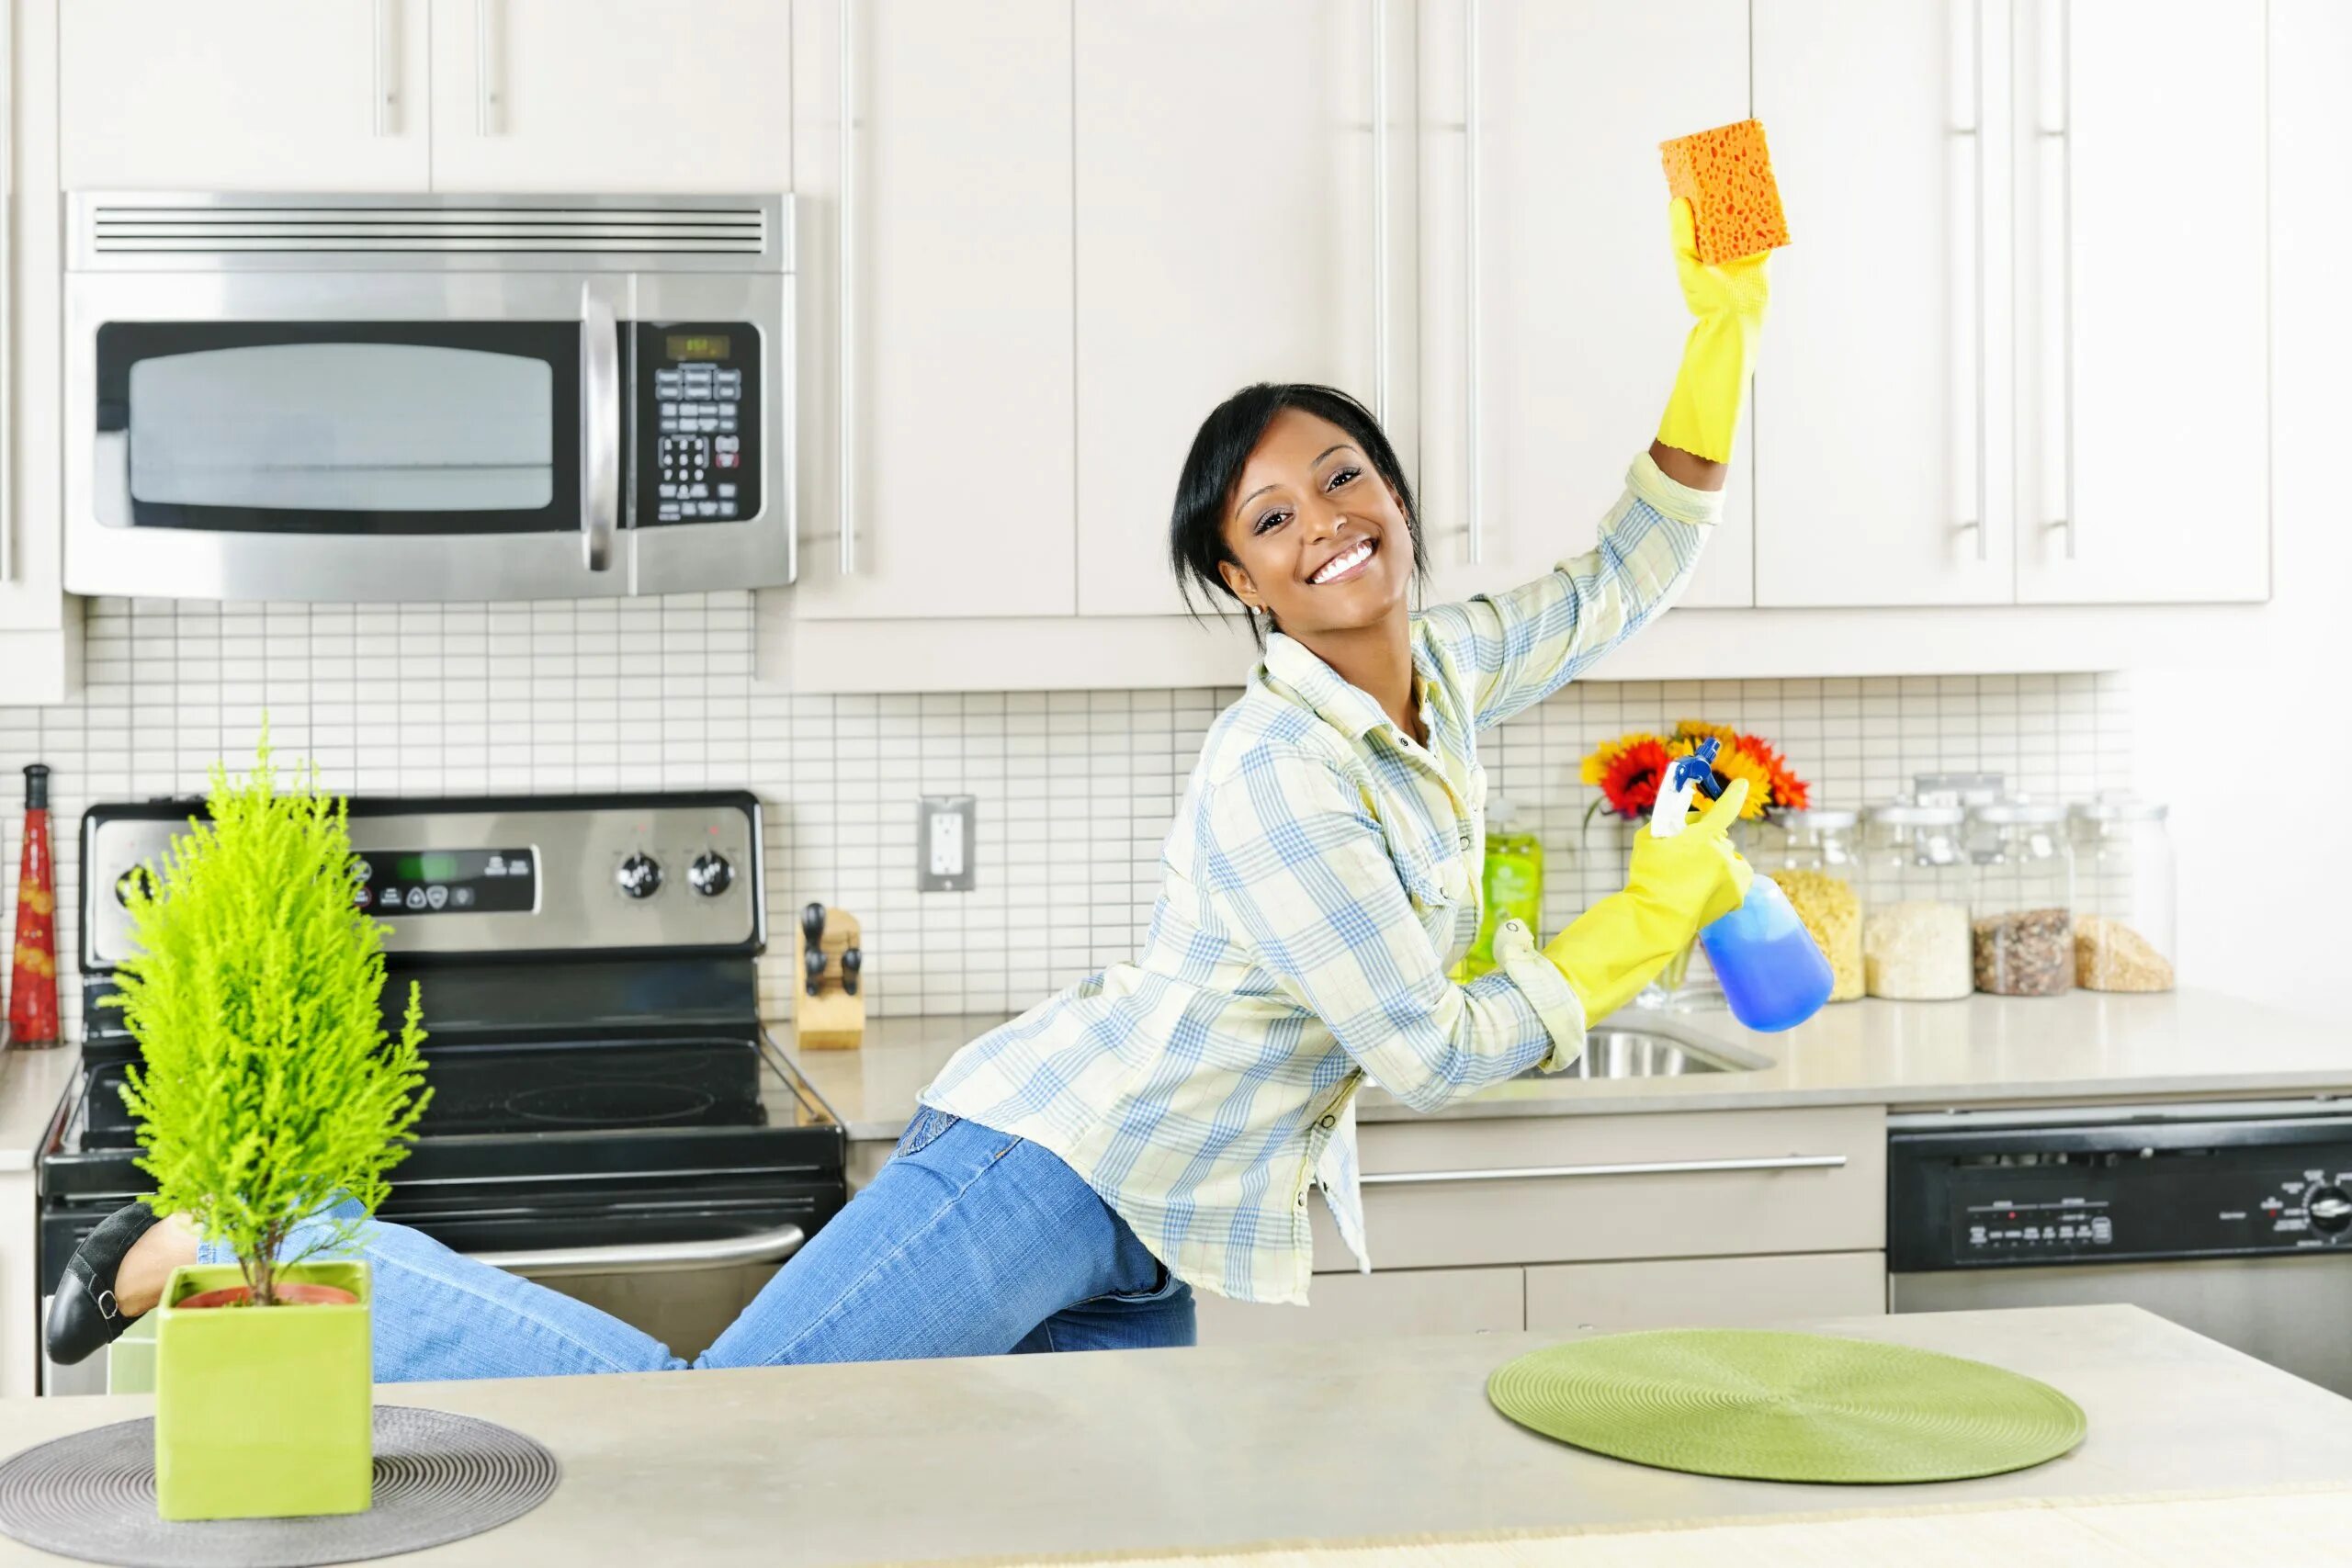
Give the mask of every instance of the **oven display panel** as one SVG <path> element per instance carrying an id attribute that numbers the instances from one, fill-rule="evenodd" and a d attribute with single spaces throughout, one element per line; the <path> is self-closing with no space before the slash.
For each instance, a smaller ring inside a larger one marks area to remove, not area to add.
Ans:
<path id="1" fill-rule="evenodd" d="M 536 908 L 538 878 L 535 850 L 521 848 L 503 850 L 370 850 L 357 858 L 360 886 L 356 898 L 360 907 L 385 917 L 501 912 L 529 912 Z"/>

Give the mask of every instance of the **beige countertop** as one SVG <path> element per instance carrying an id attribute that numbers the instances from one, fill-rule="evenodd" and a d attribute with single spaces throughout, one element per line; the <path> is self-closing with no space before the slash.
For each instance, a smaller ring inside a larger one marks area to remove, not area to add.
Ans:
<path id="1" fill-rule="evenodd" d="M 40 1050 L 0 1048 L 0 1172 L 30 1169 L 56 1109 L 78 1066 L 78 1047 L 68 1045 Z"/>
<path id="2" fill-rule="evenodd" d="M 565 1475 L 547 1505 L 503 1529 L 402 1560 L 444 1565 L 686 1561 L 710 1568 L 1158 1551 L 1251 1542 L 1643 1525 L 1687 1529 L 1722 1519 L 2132 1495 L 2222 1494 L 2342 1485 L 2352 1470 L 2352 1403 L 2133 1308 L 2105 1306 L 1849 1319 L 1812 1327 L 1980 1359 L 2049 1382 L 2084 1406 L 2089 1432 L 2075 1452 L 2030 1471 L 1945 1485 L 1842 1488 L 1717 1480 L 1633 1466 L 1557 1444 L 1510 1424 L 1487 1407 L 1483 1382 L 1496 1365 L 1549 1340 L 1524 1335 L 384 1386 L 380 1399 L 473 1414 L 525 1430 L 556 1451 Z M 0 1400 L 0 1450 L 151 1412 L 150 1398 Z M 57 1561 L 0 1539 L 0 1565 Z"/>
<path id="3" fill-rule="evenodd" d="M 2292 1015 L 2211 992 L 2189 990 L 2148 996 L 2077 992 L 2053 998 L 1973 998 L 1948 1003 L 1859 1002 L 1830 1007 L 1801 1028 L 1775 1036 L 1741 1030 L 1724 1010 L 1668 1014 L 1624 1011 L 1611 1021 L 1734 1047 L 1767 1061 L 1756 1070 L 1609 1081 L 1536 1077 L 1502 1083 L 1441 1114 L 1469 1117 L 1742 1109 L 1844 1103 L 1920 1110 L 1988 1104 L 2352 1093 L 2352 1023 Z M 878 1019 L 869 1023 L 865 1043 L 854 1051 L 796 1051 L 788 1025 L 775 1027 L 776 1038 L 858 1139 L 896 1139 L 911 1115 L 917 1095 L 957 1048 L 1004 1020 L 991 1015 Z M 1357 1100 L 1362 1121 L 1400 1119 L 1416 1114 L 1374 1089 Z"/>

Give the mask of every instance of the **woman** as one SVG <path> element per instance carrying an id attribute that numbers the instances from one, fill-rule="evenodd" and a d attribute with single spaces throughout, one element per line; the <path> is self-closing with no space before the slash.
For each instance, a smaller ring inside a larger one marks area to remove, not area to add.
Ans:
<path id="1" fill-rule="evenodd" d="M 1496 972 L 1464 987 L 1447 974 L 1475 930 L 1484 784 L 1474 737 L 1547 694 L 1659 613 L 1689 575 L 1715 513 L 1767 288 L 1762 257 L 1715 267 L 1696 261 L 1688 206 L 1673 204 L 1680 284 L 1697 321 L 1657 441 L 1637 462 L 1595 550 L 1508 594 L 1409 615 L 1408 592 L 1425 567 L 1413 496 L 1388 441 L 1360 404 L 1326 388 L 1252 386 L 1209 414 L 1182 468 L 1170 537 L 1179 577 L 1232 598 L 1266 628 L 1265 654 L 1242 697 L 1213 725 L 1163 852 L 1164 881 L 1144 955 L 1085 981 L 965 1048 L 930 1088 L 893 1158 L 693 1365 L 705 1367 L 1190 1344 L 1194 1287 L 1260 1303 L 1305 1303 L 1310 1272 L 1307 1187 L 1319 1183 L 1350 1250 L 1364 1260 L 1351 1097 L 1366 1078 L 1424 1111 L 1527 1070 L 1573 1062 L 1588 1024 L 1624 1002 L 1705 922 L 1738 904 L 1748 874 L 1725 838 L 1740 785 L 1680 835 L 1637 838 L 1627 889 L 1596 905 L 1544 950 L 1516 920 L 1498 933 Z M 374 1278 L 378 1381 L 658 1370 L 687 1365 L 643 1333 L 574 1300 L 462 1257 L 402 1226 L 371 1223 L 360 1235 Z M 172 1268 L 201 1256 L 187 1224 L 133 1205 L 109 1219 L 76 1252 L 48 1325 L 52 1358 L 77 1361 L 155 1303 Z"/>

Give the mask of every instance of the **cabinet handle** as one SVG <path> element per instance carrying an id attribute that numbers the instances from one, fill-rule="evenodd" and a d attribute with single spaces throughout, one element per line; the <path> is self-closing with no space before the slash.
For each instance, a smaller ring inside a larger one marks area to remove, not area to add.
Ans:
<path id="1" fill-rule="evenodd" d="M 397 135 L 397 96 L 398 0 L 372 0 L 371 100 L 372 135 L 380 138 Z"/>
<path id="2" fill-rule="evenodd" d="M 474 0 L 476 87 L 476 130 L 479 137 L 497 135 L 500 96 L 497 86 L 498 74 L 492 53 L 498 32 L 495 0 Z"/>
<path id="3" fill-rule="evenodd" d="M 1390 407 L 1390 313 L 1391 310 L 1390 241 L 1389 100 L 1387 54 L 1387 0 L 1370 0 L 1371 56 L 1373 288 L 1374 333 L 1374 410 L 1375 421 L 1386 434 Z"/>
<path id="4" fill-rule="evenodd" d="M 619 434 L 621 419 L 616 317 L 613 308 L 596 297 L 594 284 L 582 284 L 581 299 L 580 348 L 582 363 L 579 439 L 582 468 L 582 541 L 584 565 L 594 573 L 609 570 L 617 525 L 619 502 Z"/>
<path id="5" fill-rule="evenodd" d="M 837 449 L 838 572 L 844 580 L 857 571 L 854 402 L 856 387 L 855 199 L 854 105 L 856 8 L 853 0 L 839 0 L 838 88 L 839 108 L 837 231 Z"/>
<path id="6" fill-rule="evenodd" d="M 1802 1156 L 1525 1168 L 1510 1168 L 1365 1174 L 1359 1178 L 1360 1185 L 1418 1185 L 1649 1175 L 1841 1168 L 1849 1162 L 1844 1155 Z"/>
<path id="7" fill-rule="evenodd" d="M 1481 82 L 1479 61 L 1481 0 L 1464 0 L 1464 83 L 1465 334 L 1465 507 L 1469 562 L 1477 565 L 1483 560 L 1482 412 L 1481 169 L 1482 140 L 1479 125 Z"/>
<path id="8" fill-rule="evenodd" d="M 618 1272 L 634 1273 L 677 1271 L 770 1262 L 790 1258 L 805 1242 L 805 1232 L 799 1224 L 786 1224 L 771 1230 L 729 1239 L 477 1253 L 469 1256 L 512 1272 L 523 1272 L 544 1278 Z"/>
<path id="9" fill-rule="evenodd" d="M 1975 558 L 1981 563 L 1988 560 L 1987 475 L 1988 408 L 1986 333 L 1988 320 L 1986 298 L 1985 200 L 1984 0 L 1974 0 L 1972 9 L 1972 94 L 1973 123 L 1956 131 L 1971 142 L 1973 227 L 1973 328 L 1972 337 L 1974 363 L 1974 516 L 1958 525 L 1959 531 L 1974 533 Z"/>
<path id="10" fill-rule="evenodd" d="M 2063 328 L 2060 335 L 2064 468 L 2063 514 L 2044 524 L 2044 530 L 2064 530 L 2065 560 L 2075 560 L 2077 539 L 2075 445 L 2075 358 L 2073 346 L 2075 279 L 2072 176 L 2071 0 L 2059 0 L 2044 13 L 2058 17 L 2056 74 L 2060 89 L 2059 122 L 2042 131 L 2043 140 L 2056 141 L 2060 153 L 2060 235 L 2061 244 L 2060 291 Z"/>

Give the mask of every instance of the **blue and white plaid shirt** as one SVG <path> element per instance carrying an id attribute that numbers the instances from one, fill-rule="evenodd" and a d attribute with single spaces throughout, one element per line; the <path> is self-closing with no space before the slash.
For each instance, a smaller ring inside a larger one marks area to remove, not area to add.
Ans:
<path id="1" fill-rule="evenodd" d="M 1464 986 L 1448 976 L 1477 930 L 1486 786 L 1475 737 L 1555 690 L 1666 608 L 1693 569 L 1722 498 L 1672 482 L 1644 455 L 1592 551 L 1509 593 L 1431 608 L 1412 622 L 1412 649 L 1426 749 L 1299 642 L 1276 633 L 1243 695 L 1213 724 L 1162 852 L 1164 881 L 1141 960 L 1108 968 L 966 1046 L 922 1096 L 923 1103 L 1046 1145 L 1079 1172 L 1176 1275 L 1195 1287 L 1247 1301 L 1304 1303 L 1311 1270 L 1307 1187 L 1319 1182 L 1345 1244 L 1366 1270 L 1352 1096 L 1366 1077 L 1412 1107 L 1430 1111 L 1533 1066 L 1567 1066 L 1584 1044 L 1582 1005 L 1518 920 L 1498 931 L 1496 971 Z"/>

